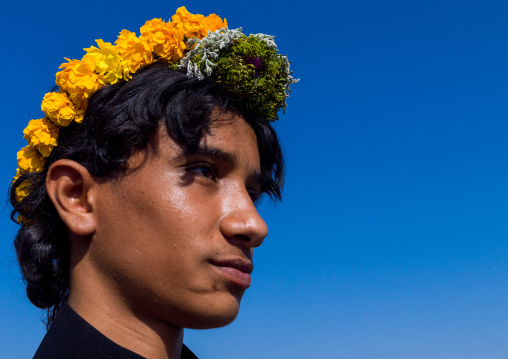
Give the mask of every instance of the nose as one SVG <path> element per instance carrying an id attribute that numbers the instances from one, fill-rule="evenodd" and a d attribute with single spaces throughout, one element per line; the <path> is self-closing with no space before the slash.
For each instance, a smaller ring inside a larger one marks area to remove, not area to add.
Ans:
<path id="1" fill-rule="evenodd" d="M 230 241 L 240 242 L 243 246 L 247 246 L 250 248 L 256 247 L 261 245 L 264 239 L 268 234 L 268 228 L 265 222 L 260 215 L 246 191 L 242 199 L 237 199 L 235 203 L 231 204 L 226 212 L 221 219 L 219 225 L 222 234 Z"/>

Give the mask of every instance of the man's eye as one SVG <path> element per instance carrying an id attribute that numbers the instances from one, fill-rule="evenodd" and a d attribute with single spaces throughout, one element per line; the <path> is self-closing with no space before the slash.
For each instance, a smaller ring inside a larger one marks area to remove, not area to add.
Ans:
<path id="1" fill-rule="evenodd" d="M 251 199 L 256 206 L 262 202 L 262 195 L 264 194 L 256 191 L 249 191 L 249 196 L 250 194 Z"/>
<path id="2" fill-rule="evenodd" d="M 209 164 L 203 164 L 197 164 L 189 167 L 188 170 L 196 174 L 215 181 L 217 178 L 217 172 L 214 166 L 213 166 Z"/>

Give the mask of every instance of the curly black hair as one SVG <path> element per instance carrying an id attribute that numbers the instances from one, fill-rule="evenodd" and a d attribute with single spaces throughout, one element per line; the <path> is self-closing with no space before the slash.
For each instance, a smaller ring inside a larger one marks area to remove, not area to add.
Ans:
<path id="1" fill-rule="evenodd" d="M 73 123 L 60 129 L 59 144 L 48 157 L 43 172 L 26 173 L 20 176 L 10 188 L 11 219 L 20 225 L 14 243 L 28 298 L 35 306 L 47 310 L 46 324 L 48 328 L 60 307 L 68 298 L 70 286 L 70 247 L 67 231 L 47 193 L 45 184 L 48 168 L 59 159 L 71 159 L 81 164 L 95 177 L 113 180 L 126 173 L 129 156 L 144 149 L 155 135 L 160 126 L 165 126 L 168 135 L 187 152 L 197 151 L 201 138 L 209 132 L 213 110 L 240 115 L 253 129 L 257 137 L 264 186 L 263 191 L 273 199 L 280 200 L 284 177 L 284 162 L 282 150 L 277 135 L 269 121 L 242 110 L 241 105 L 225 95 L 213 80 L 188 78 L 185 72 L 170 69 L 167 64 L 154 63 L 138 71 L 130 81 L 118 83 L 104 87 L 91 96 L 82 124 Z M 16 188 L 28 180 L 30 193 L 19 203 L 16 199 Z"/>

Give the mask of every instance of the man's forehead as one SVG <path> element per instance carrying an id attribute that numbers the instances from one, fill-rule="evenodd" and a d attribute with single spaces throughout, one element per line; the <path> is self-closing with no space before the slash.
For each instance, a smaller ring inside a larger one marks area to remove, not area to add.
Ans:
<path id="1" fill-rule="evenodd" d="M 208 133 L 205 133 L 200 142 L 200 146 L 204 148 L 222 148 L 227 152 L 235 152 L 240 147 L 253 146 L 257 149 L 257 140 L 255 132 L 247 122 L 242 117 L 236 117 L 238 118 L 223 120 L 221 119 L 212 121 Z"/>

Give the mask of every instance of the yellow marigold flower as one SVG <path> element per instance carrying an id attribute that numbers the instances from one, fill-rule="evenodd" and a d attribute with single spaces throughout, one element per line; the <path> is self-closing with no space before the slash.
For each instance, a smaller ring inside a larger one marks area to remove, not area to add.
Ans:
<path id="1" fill-rule="evenodd" d="M 19 214 L 16 218 L 16 219 L 19 225 L 21 223 L 27 225 L 28 225 L 32 222 L 31 221 L 20 215 Z"/>
<path id="2" fill-rule="evenodd" d="M 15 193 L 15 197 L 17 202 L 21 202 L 29 193 L 29 189 L 30 183 L 28 180 L 25 180 L 16 188 Z M 21 170 L 17 169 L 16 174 L 12 182 L 11 183 L 12 186 L 21 175 L 20 171 Z M 21 222 L 20 219 L 21 216 L 18 216 L 18 222 Z"/>
<path id="3" fill-rule="evenodd" d="M 46 93 L 43 100 L 41 105 L 41 109 L 52 122 L 59 126 L 65 127 L 69 125 L 77 116 L 77 112 L 73 104 L 65 93 L 55 92 Z"/>
<path id="4" fill-rule="evenodd" d="M 128 73 L 124 68 L 122 58 L 117 48 L 108 42 L 104 42 L 101 38 L 95 41 L 98 44 L 99 48 L 94 46 L 84 49 L 87 53 L 95 58 L 96 62 L 96 72 L 103 76 L 105 82 L 112 85 L 122 79 L 124 80 L 128 80 Z"/>
<path id="5" fill-rule="evenodd" d="M 210 15 L 204 18 L 205 29 L 214 32 L 212 31 L 218 30 L 224 27 L 227 28 L 227 20 L 222 21 L 222 20 L 218 15 L 214 14 L 210 14 Z"/>
<path id="6" fill-rule="evenodd" d="M 55 125 L 49 120 L 46 118 L 41 118 L 43 119 L 31 120 L 28 125 L 23 131 L 25 140 L 27 138 L 28 143 L 39 151 L 44 157 L 48 157 L 52 151 L 53 147 L 57 146 L 57 141 L 58 137 L 59 127 Z"/>
<path id="7" fill-rule="evenodd" d="M 208 33 L 205 22 L 205 17 L 200 14 L 192 14 L 188 12 L 186 8 L 182 6 L 183 7 L 178 8 L 176 12 L 172 17 L 173 24 L 178 30 L 182 31 L 183 35 L 188 39 L 195 37 L 201 39 L 207 35 Z"/>
<path id="8" fill-rule="evenodd" d="M 129 79 L 131 78 L 131 74 L 136 72 L 141 66 L 149 64 L 153 62 L 152 47 L 144 38 L 138 38 L 134 33 L 127 30 L 122 30 L 115 43 L 118 50 L 129 72 Z"/>
<path id="9" fill-rule="evenodd" d="M 44 168 L 45 158 L 38 153 L 32 146 L 24 146 L 21 150 L 17 152 L 17 159 L 19 170 L 19 174 L 30 172 L 41 172 Z"/>
<path id="10" fill-rule="evenodd" d="M 91 94 L 101 88 L 104 84 L 102 77 L 94 72 L 96 68 L 96 61 L 94 56 L 86 54 L 81 60 L 74 60 L 66 59 L 70 62 L 64 63 L 59 67 L 64 69 L 56 74 L 56 83 L 62 91 L 68 92 L 75 105 L 79 108 L 84 108 Z"/>
<path id="11" fill-rule="evenodd" d="M 183 57 L 183 53 L 186 48 L 186 45 L 183 40 L 183 35 L 181 31 L 175 28 L 173 24 L 164 22 L 162 19 L 154 19 L 146 22 L 141 28 L 141 38 L 142 38 L 152 45 L 154 53 L 161 58 L 170 61 L 178 61 Z"/>
<path id="12" fill-rule="evenodd" d="M 76 112 L 76 115 L 74 121 L 78 123 L 82 123 L 85 111 L 86 110 L 80 109 L 79 108 Z"/>
<path id="13" fill-rule="evenodd" d="M 14 183 L 21 175 L 19 168 L 17 169 L 16 170 L 16 174 L 12 181 L 11 180 L 11 185 L 14 184 Z"/>
<path id="14" fill-rule="evenodd" d="M 15 196 L 17 201 L 20 202 L 29 194 L 29 189 L 30 183 L 28 180 L 24 180 L 16 189 L 15 192 Z"/>

